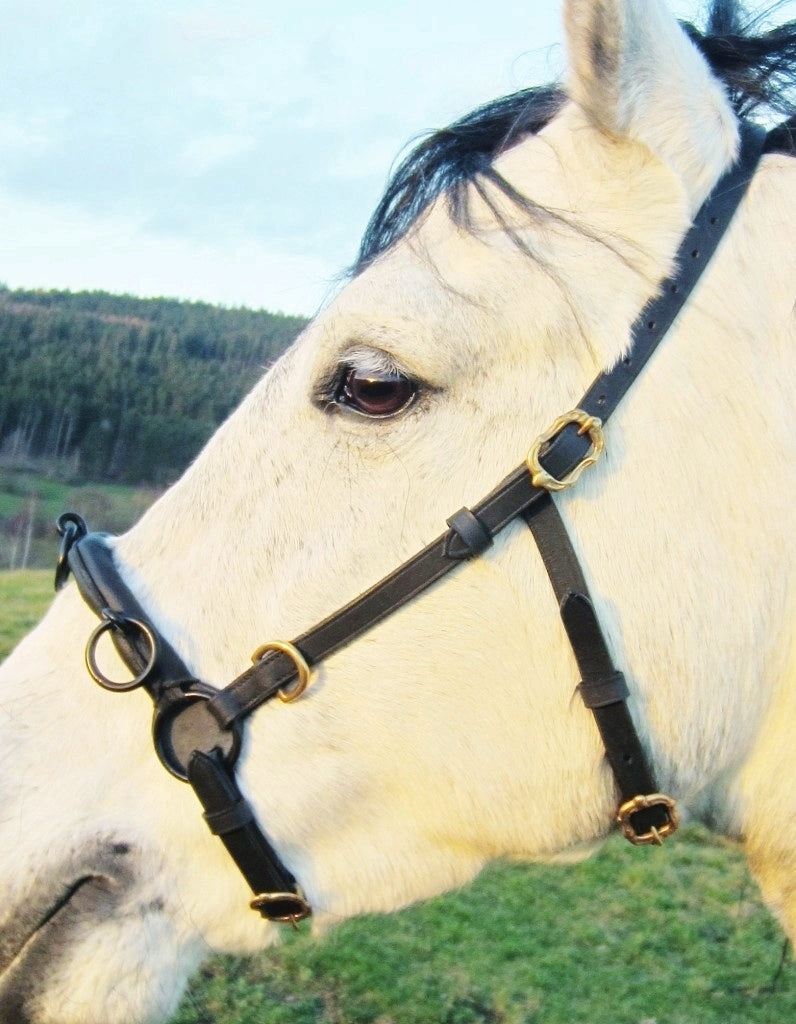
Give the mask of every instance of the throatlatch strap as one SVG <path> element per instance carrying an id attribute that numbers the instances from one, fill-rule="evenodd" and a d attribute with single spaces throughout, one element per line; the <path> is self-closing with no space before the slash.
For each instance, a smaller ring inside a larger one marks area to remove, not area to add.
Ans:
<path id="1" fill-rule="evenodd" d="M 581 674 L 580 693 L 585 705 L 592 711 L 612 770 L 620 792 L 622 805 L 637 797 L 656 793 L 657 787 L 627 704 L 628 689 L 622 673 L 616 669 L 600 627 L 579 561 L 553 498 L 548 494 L 546 500 L 538 503 L 523 516 L 533 534 L 549 576 L 564 626 Z M 652 828 L 662 830 L 672 821 L 665 807 L 657 804 L 630 814 L 631 825 L 637 835 L 648 834 Z"/>
<path id="2" fill-rule="evenodd" d="M 204 808 L 204 817 L 211 831 L 220 838 L 255 895 L 251 905 L 269 920 L 283 922 L 300 920 L 308 915 L 309 907 L 299 889 L 295 878 L 286 868 L 256 823 L 252 809 L 239 790 L 233 773 L 218 749 L 209 753 L 194 751 L 188 763 L 188 779 Z"/>

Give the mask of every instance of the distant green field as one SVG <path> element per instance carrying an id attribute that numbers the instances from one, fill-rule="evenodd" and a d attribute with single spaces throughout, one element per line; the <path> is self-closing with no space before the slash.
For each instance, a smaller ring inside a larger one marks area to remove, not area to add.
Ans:
<path id="1" fill-rule="evenodd" d="M 56 518 L 64 511 L 74 511 L 84 516 L 92 529 L 119 533 L 128 529 L 154 500 L 159 491 L 146 488 L 104 483 L 75 484 L 49 478 L 43 473 L 0 468 L 0 570 L 19 567 L 42 568 L 54 565 L 58 544 L 55 529 Z M 26 537 L 30 526 L 30 538 Z"/>
<path id="2" fill-rule="evenodd" d="M 22 507 L 30 494 L 35 494 L 40 503 L 42 514 L 54 522 L 58 515 L 72 502 L 88 496 L 88 500 L 117 507 L 117 514 L 131 516 L 140 511 L 141 493 L 148 494 L 146 490 L 125 485 L 109 484 L 75 484 L 49 478 L 41 474 L 21 471 L 0 470 L 0 516 L 16 514 Z M 97 495 L 105 496 L 106 501 L 97 500 Z"/>
<path id="3" fill-rule="evenodd" d="M 45 570 L 17 571 L 0 572 L 0 660 L 5 658 L 17 641 L 34 625 L 38 622 L 54 596 L 53 581 L 53 573 Z"/>
<path id="4" fill-rule="evenodd" d="M 342 924 L 321 940 L 313 940 L 306 925 L 296 935 L 287 930 L 282 947 L 247 960 L 217 957 L 205 966 L 184 999 L 174 1024 L 788 1024 L 796 1020 L 796 970 L 780 929 L 762 905 L 739 852 L 693 826 L 661 848 L 632 848 L 615 837 L 599 854 L 580 866 L 495 865 L 467 888 L 389 917 L 368 917 Z M 41 572 L 0 573 L 0 651 L 5 652 L 45 609 L 51 595 L 51 574 Z"/>

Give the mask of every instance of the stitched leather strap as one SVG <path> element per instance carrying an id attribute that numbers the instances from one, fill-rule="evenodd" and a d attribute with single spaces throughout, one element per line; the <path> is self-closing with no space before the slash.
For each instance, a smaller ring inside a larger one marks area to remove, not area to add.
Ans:
<path id="1" fill-rule="evenodd" d="M 188 766 L 188 779 L 204 808 L 204 816 L 212 832 L 219 837 L 246 880 L 255 896 L 261 900 L 267 896 L 267 902 L 263 904 L 255 900 L 256 907 L 270 920 L 297 921 L 310 914 L 309 907 L 298 889 L 295 877 L 286 868 L 271 845 L 257 825 L 250 807 L 238 788 L 233 772 L 218 750 L 204 752 L 196 750 L 191 755 Z"/>
<path id="2" fill-rule="evenodd" d="M 580 692 L 586 706 L 592 711 L 621 796 L 621 805 L 637 796 L 656 792 L 657 787 L 627 704 L 628 689 L 623 674 L 616 669 L 598 621 L 584 576 L 567 531 L 552 497 L 548 497 L 523 516 L 533 534 L 549 576 L 564 626 L 581 673 Z M 666 809 L 658 805 L 631 815 L 631 822 L 637 834 L 648 833 L 653 826 L 660 831 L 669 821 Z"/>
<path id="3" fill-rule="evenodd" d="M 633 326 L 631 350 L 611 370 L 598 376 L 584 396 L 579 408 L 606 421 L 643 369 L 693 292 L 703 272 L 716 250 L 746 191 L 761 157 L 766 140 L 765 128 L 748 122 L 739 125 L 741 147 L 737 161 L 721 179 L 696 215 L 678 250 L 676 261 L 677 273 L 675 278 L 664 280 L 659 287 L 659 294 L 643 310 Z"/>

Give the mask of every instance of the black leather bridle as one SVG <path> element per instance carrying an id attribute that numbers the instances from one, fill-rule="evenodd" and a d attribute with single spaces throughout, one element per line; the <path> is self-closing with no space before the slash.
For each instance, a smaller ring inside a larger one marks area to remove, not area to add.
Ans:
<path id="1" fill-rule="evenodd" d="M 659 843 L 677 828 L 678 816 L 673 799 L 659 792 L 627 706 L 628 689 L 609 652 L 576 555 L 551 494 L 571 485 L 599 457 L 604 445 L 603 426 L 647 362 L 694 289 L 743 197 L 766 144 L 766 134 L 760 127 L 742 123 L 740 158 L 718 183 L 683 240 L 677 256 L 678 273 L 661 284 L 659 297 L 648 303 L 633 326 L 630 353 L 594 381 L 576 409 L 563 415 L 533 444 L 526 461 L 473 508 L 463 508 L 447 519 L 447 531 L 364 593 L 291 642 L 268 642 L 255 652 L 252 666 L 221 691 L 195 678 L 125 584 L 109 535 L 89 532 L 80 517 L 68 512 L 57 521 L 62 540 L 56 576 L 57 590 L 73 574 L 84 599 L 101 620 L 86 644 L 86 665 L 91 676 L 106 689 L 122 692 L 144 686 L 154 702 L 153 737 L 158 757 L 171 774 L 191 784 L 203 806 L 208 827 L 222 840 L 255 894 L 250 905 L 269 920 L 295 923 L 312 912 L 297 882 L 270 844 L 237 784 L 235 772 L 245 718 L 274 696 L 290 703 L 300 697 L 308 685 L 313 668 L 464 562 L 482 555 L 502 529 L 521 516 L 531 530 L 542 554 L 582 678 L 578 689 L 586 706 L 593 712 L 621 798 L 616 820 L 625 836 L 635 844 Z M 96 662 L 97 641 L 108 631 L 133 677 L 121 683 L 108 679 Z"/>

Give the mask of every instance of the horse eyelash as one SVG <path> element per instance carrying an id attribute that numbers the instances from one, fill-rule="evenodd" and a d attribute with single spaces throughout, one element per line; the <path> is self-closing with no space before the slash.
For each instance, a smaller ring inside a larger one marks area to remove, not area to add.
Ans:
<path id="1" fill-rule="evenodd" d="M 338 407 L 337 397 L 342 378 L 348 369 L 356 369 L 365 374 L 369 372 L 389 374 L 393 373 L 405 376 L 415 384 L 418 392 L 433 390 L 420 377 L 401 366 L 384 350 L 354 348 L 343 354 L 335 365 L 321 377 L 314 388 L 313 401 L 325 411 L 329 411 Z"/>

